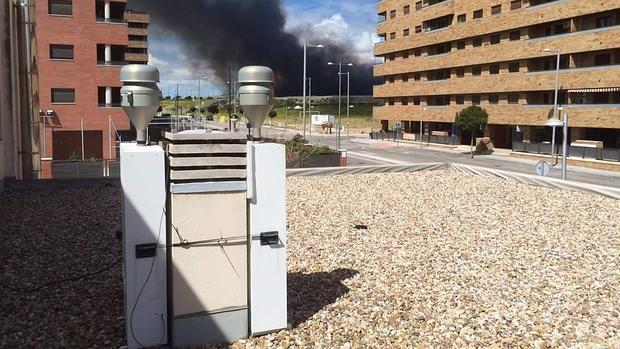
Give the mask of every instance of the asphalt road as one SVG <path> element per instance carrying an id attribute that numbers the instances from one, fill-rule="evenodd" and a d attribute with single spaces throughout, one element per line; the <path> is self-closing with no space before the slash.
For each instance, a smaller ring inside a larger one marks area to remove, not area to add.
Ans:
<path id="1" fill-rule="evenodd" d="M 536 174 L 535 165 L 539 161 L 514 158 L 504 155 L 477 155 L 472 159 L 469 152 L 455 149 L 406 143 L 385 141 L 370 141 L 368 134 L 347 136 L 344 133 L 341 137 L 341 148 L 348 150 L 348 162 L 349 166 L 400 164 L 440 162 L 460 163 L 494 169 L 530 174 Z M 620 188 L 620 172 L 596 170 L 573 166 L 569 166 L 567 176 L 568 180 Z M 326 145 L 333 149 L 337 149 L 337 140 L 335 135 L 324 135 L 313 133 L 311 136 L 308 132 L 306 138 L 312 145 Z M 262 131 L 263 136 L 275 138 L 285 137 L 289 139 L 299 132 L 295 131 L 279 129 L 265 126 Z M 560 164 L 552 168 L 549 176 L 555 178 L 561 178 Z M 209 122 L 209 127 L 227 127 L 214 122 Z"/>
<path id="2" fill-rule="evenodd" d="M 514 158 L 503 155 L 477 155 L 472 159 L 468 152 L 459 150 L 422 145 L 398 142 L 382 141 L 371 141 L 367 135 L 355 135 L 348 138 L 344 134 L 341 138 L 341 148 L 347 149 L 349 158 L 349 166 L 356 166 L 386 164 L 424 163 L 433 162 L 447 162 L 478 166 L 487 168 L 531 174 L 536 174 L 535 166 L 538 161 Z M 569 166 L 566 177 L 570 180 L 620 188 L 620 172 L 605 171 Z M 327 145 L 333 148 L 337 147 L 336 137 L 332 135 L 308 135 L 306 137 L 311 144 Z M 263 133 L 273 134 L 277 133 L 291 137 L 296 133 L 282 130 L 266 129 Z M 561 178 L 561 170 L 559 164 L 551 169 L 550 177 Z"/>

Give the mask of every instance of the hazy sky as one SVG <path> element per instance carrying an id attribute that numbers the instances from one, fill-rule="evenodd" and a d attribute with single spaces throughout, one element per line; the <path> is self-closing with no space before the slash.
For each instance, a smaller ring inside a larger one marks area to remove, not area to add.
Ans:
<path id="1" fill-rule="evenodd" d="M 293 33 L 310 32 L 313 37 L 301 38 L 299 40 L 320 41 L 324 37 L 333 42 L 346 42 L 348 47 L 353 47 L 354 53 L 360 61 L 371 63 L 373 59 L 372 54 L 373 41 L 375 40 L 376 16 L 376 0 L 281 0 L 286 16 L 286 30 Z M 151 24 L 151 33 L 149 37 L 149 49 L 150 63 L 158 67 L 161 73 L 161 80 L 160 87 L 164 95 L 175 95 L 177 82 L 179 82 L 179 92 L 181 96 L 198 95 L 198 76 L 208 77 L 201 80 L 201 92 L 203 96 L 222 93 L 225 89 L 225 82 L 219 81 L 213 78 L 213 73 L 208 70 L 196 71 L 183 56 L 179 40 L 172 37 L 158 34 L 157 22 Z"/>

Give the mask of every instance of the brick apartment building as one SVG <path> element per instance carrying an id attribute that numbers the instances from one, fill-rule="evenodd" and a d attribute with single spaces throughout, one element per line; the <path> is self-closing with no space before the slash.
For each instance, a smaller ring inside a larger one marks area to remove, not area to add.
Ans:
<path id="1" fill-rule="evenodd" d="M 551 129 L 542 125 L 553 115 L 556 80 L 556 55 L 560 51 L 560 90 L 558 103 L 569 116 L 570 138 L 603 141 L 605 147 L 620 148 L 620 0 L 384 0 L 377 3 L 378 21 L 377 32 L 382 41 L 375 46 L 374 55 L 384 60 L 374 68 L 374 75 L 385 80 L 374 88 L 374 97 L 385 100 L 385 105 L 374 109 L 374 118 L 380 120 L 385 131 L 398 121 L 405 132 L 418 133 L 420 119 L 426 129 L 452 134 L 456 131 L 453 126 L 456 113 L 470 105 L 479 105 L 489 113 L 489 124 L 484 133 L 499 147 L 510 148 L 514 140 L 536 142 L 551 140 Z M 469 135 L 458 135 L 461 142 L 469 143 Z"/>
<path id="2" fill-rule="evenodd" d="M 130 130 L 129 121 L 120 106 L 120 67 L 129 63 L 147 64 L 148 60 L 147 49 L 147 39 L 150 17 L 148 13 L 126 10 L 127 0 L 102 1 L 90 0 L 38 0 L 36 10 L 38 63 L 41 117 L 40 135 L 43 175 L 50 176 L 52 160 L 85 159 L 116 159 L 118 135 Z"/>

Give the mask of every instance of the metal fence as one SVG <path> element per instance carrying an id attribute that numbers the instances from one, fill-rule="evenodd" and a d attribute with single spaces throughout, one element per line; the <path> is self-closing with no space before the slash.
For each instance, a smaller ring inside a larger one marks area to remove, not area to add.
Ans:
<path id="1" fill-rule="evenodd" d="M 612 148 L 594 148 L 575 146 L 568 146 L 568 156 L 577 158 L 597 160 L 616 161 L 620 161 L 620 149 Z M 551 143 L 535 143 L 519 142 L 513 141 L 513 145 L 512 150 L 516 152 L 520 152 L 536 154 L 542 154 L 551 155 Z M 556 144 L 554 154 L 561 154 L 562 150 L 561 144 Z"/>
<path id="2" fill-rule="evenodd" d="M 410 139 L 403 139 L 403 132 L 386 131 L 388 132 L 370 132 L 370 138 L 376 140 L 386 140 L 391 141 L 402 140 L 407 141 Z M 421 142 L 449 145 L 456 145 L 456 138 L 449 136 L 444 136 L 430 135 L 426 134 L 421 137 Z M 415 140 L 418 141 L 420 140 L 420 135 L 412 133 L 410 135 L 415 135 Z"/>
<path id="3" fill-rule="evenodd" d="M 57 179 L 80 178 L 100 178 L 105 177 L 120 178 L 120 162 L 116 160 L 90 160 L 86 161 L 52 161 L 51 166 L 51 170 L 52 178 Z"/>

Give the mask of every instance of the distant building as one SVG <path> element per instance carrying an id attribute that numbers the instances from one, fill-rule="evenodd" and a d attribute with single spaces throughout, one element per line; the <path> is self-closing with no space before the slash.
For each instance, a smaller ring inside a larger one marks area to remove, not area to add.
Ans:
<path id="1" fill-rule="evenodd" d="M 37 179 L 40 175 L 40 162 L 38 144 L 39 109 L 36 97 L 38 93 L 37 84 L 37 68 L 35 63 L 36 51 L 36 42 L 34 32 L 35 24 L 32 12 L 32 7 L 27 0 L 18 2 L 14 1 L 0 1 L 0 191 L 5 178 L 22 179 Z"/>
<path id="2" fill-rule="evenodd" d="M 385 100 L 385 105 L 374 109 L 374 118 L 381 121 L 383 129 L 391 128 L 393 123 L 399 122 L 405 132 L 419 132 L 420 122 L 431 131 L 441 131 L 450 135 L 455 132 L 453 125 L 456 113 L 471 105 L 479 105 L 489 112 L 489 126 L 484 132 L 498 147 L 511 148 L 513 140 L 537 142 L 551 140 L 551 129 L 542 125 L 553 115 L 554 95 L 556 83 L 556 52 L 560 52 L 560 89 L 558 103 L 570 117 L 570 138 L 603 141 L 605 147 L 620 148 L 620 1 L 566 0 L 382 0 L 377 3 L 378 22 L 377 32 L 382 41 L 375 45 L 374 54 L 383 61 L 374 68 L 374 75 L 386 81 L 374 87 L 374 98 Z M 461 142 L 469 143 L 469 135 L 463 135 Z"/>
<path id="3" fill-rule="evenodd" d="M 43 112 L 41 127 L 41 148 L 44 176 L 50 176 L 52 161 L 75 159 L 117 159 L 117 137 L 127 132 L 131 128 L 128 119 L 120 107 L 120 67 L 129 63 L 147 64 L 148 60 L 147 41 L 150 18 L 149 13 L 126 10 L 127 0 L 101 1 L 44 0 L 37 1 L 36 12 L 39 78 L 40 86 L 40 105 Z"/>

